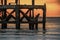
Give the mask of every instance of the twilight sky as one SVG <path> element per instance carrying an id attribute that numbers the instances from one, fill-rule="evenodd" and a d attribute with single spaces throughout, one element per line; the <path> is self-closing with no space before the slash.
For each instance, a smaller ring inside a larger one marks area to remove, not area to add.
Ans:
<path id="1" fill-rule="evenodd" d="M 47 8 L 46 13 L 47 17 L 60 17 L 60 0 L 35 0 L 35 5 L 43 5 L 45 1 L 46 5 L 46 10 Z M 24 4 L 23 5 L 25 4 L 27 5 L 30 4 L 31 6 L 31 0 L 21 0 L 20 3 L 20 4 Z M 42 10 L 37 9 L 36 11 L 35 9 L 35 14 L 40 13 L 41 13 L 42 16 Z M 14 0 L 12 1 L 13 0 L 8 0 L 8 4 L 10 1 L 11 3 L 14 2 Z M 13 3 L 13 4 L 14 4 L 15 3 Z"/>

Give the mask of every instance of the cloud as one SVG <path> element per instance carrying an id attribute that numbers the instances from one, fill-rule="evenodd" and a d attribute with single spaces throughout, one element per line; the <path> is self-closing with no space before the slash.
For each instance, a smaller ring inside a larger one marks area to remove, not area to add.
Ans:
<path id="1" fill-rule="evenodd" d="M 60 0 L 57 0 L 58 4 L 60 4 Z"/>

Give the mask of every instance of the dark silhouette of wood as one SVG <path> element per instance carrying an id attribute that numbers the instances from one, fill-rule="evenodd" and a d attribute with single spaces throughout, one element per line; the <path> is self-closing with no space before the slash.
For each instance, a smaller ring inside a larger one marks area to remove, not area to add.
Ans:
<path id="1" fill-rule="evenodd" d="M 38 18 L 40 14 L 38 14 L 39 15 L 36 15 L 35 20 L 36 24 L 35 22 L 35 29 L 38 30 Z"/>
<path id="2" fill-rule="evenodd" d="M 4 5 L 7 5 L 7 0 L 4 0 Z"/>
<path id="3" fill-rule="evenodd" d="M 2 29 L 7 29 L 7 24 L 5 20 L 4 20 L 6 17 L 6 9 L 5 9 L 2 14 Z"/>
<path id="4" fill-rule="evenodd" d="M 19 7 L 17 5 L 15 10 L 16 14 L 16 29 L 20 29 L 20 16 Z"/>
<path id="5" fill-rule="evenodd" d="M 0 7 L 0 11 L 4 12 L 2 13 L 2 17 L 0 17 L 0 19 L 3 21 L 0 21 L 0 22 L 2 25 L 2 29 L 6 29 L 7 27 L 7 23 L 12 23 L 16 24 L 16 29 L 21 29 L 20 26 L 21 23 L 28 23 L 29 24 L 29 28 L 30 30 L 34 30 L 34 29 L 38 30 L 38 24 L 41 23 L 43 24 L 43 28 L 41 28 L 45 31 L 44 32 L 46 31 L 45 25 L 46 21 L 46 4 L 42 5 L 36 5 L 34 4 L 34 0 L 32 0 L 32 5 L 22 5 L 18 4 L 18 0 L 15 0 L 16 5 L 11 5 L 10 2 L 8 6 L 7 4 L 7 0 L 2 0 L 1 1 L 2 6 L 1 4 Z M 43 11 L 43 20 L 42 21 L 38 21 L 39 15 L 39 14 L 35 16 L 37 17 L 34 17 L 34 9 L 42 9 Z M 7 9 L 15 9 L 7 16 L 6 14 L 7 10 L 6 12 Z M 25 13 L 20 9 L 28 9 L 26 13 Z M 16 20 L 14 21 L 10 21 L 9 22 L 10 18 L 14 18 Z M 16 16 L 17 17 L 15 17 L 11 14 L 15 12 Z M 28 21 L 22 21 L 25 17 L 27 20 Z M 20 12 L 23 16 L 24 17 L 20 17 Z M 4 1 L 4 5 L 3 6 L 3 1 Z M 28 13 L 29 15 L 30 16 L 27 15 Z M 34 26 L 35 24 L 35 28 Z M 39 0 L 37 0 L 37 1 L 38 1 Z M 20 2 L 20 1 L 19 0 L 19 2 Z"/>
<path id="6" fill-rule="evenodd" d="M 2 5 L 3 5 L 3 0 L 0 0 Z"/>
<path id="7" fill-rule="evenodd" d="M 44 5 L 43 14 L 43 33 L 45 33 L 46 29 L 45 27 L 46 23 L 45 25 L 46 21 L 46 4 Z"/>

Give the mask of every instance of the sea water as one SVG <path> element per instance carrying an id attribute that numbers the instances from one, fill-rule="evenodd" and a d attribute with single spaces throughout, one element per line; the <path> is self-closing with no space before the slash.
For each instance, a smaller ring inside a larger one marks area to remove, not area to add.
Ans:
<path id="1" fill-rule="evenodd" d="M 60 40 L 60 18 L 56 17 L 58 18 L 47 18 L 46 23 L 46 33 L 44 35 L 41 25 L 43 24 L 39 24 L 39 28 L 38 31 L 34 30 L 19 30 L 13 29 L 9 29 L 1 30 L 0 28 L 0 40 Z M 24 26 L 25 26 L 25 25 L 24 24 Z"/>

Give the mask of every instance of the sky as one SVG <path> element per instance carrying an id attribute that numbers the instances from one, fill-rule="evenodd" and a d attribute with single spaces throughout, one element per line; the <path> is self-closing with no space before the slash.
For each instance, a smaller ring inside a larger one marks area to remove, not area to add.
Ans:
<path id="1" fill-rule="evenodd" d="M 60 17 L 60 0 L 35 0 L 35 5 L 44 5 L 42 4 L 46 3 L 46 16 L 49 17 Z M 26 4 L 27 5 L 31 5 L 31 1 L 33 0 L 20 0 L 20 4 L 24 4 L 22 5 Z M 35 11 L 35 15 L 38 13 L 40 13 L 42 17 L 42 15 L 43 11 L 38 9 L 36 10 Z M 8 0 L 8 4 L 10 2 L 14 4 L 13 2 L 15 1 L 13 0 L 14 1 L 10 0 L 11 1 Z"/>

